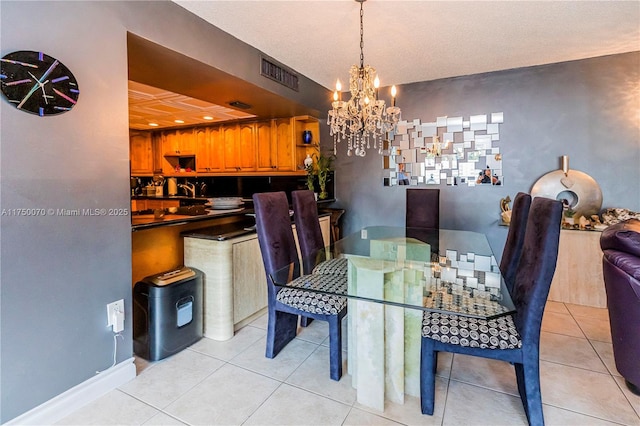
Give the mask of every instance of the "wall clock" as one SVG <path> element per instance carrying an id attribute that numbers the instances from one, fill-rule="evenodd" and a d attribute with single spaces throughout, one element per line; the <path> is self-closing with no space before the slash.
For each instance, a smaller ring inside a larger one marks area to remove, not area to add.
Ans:
<path id="1" fill-rule="evenodd" d="M 4 56 L 0 63 L 0 71 L 1 89 L 4 96 L 9 103 L 20 110 L 42 116 L 60 114 L 70 110 L 75 106 L 79 96 L 79 89 L 76 79 L 67 67 L 58 60 L 41 52 L 27 51 L 15 51 Z"/>

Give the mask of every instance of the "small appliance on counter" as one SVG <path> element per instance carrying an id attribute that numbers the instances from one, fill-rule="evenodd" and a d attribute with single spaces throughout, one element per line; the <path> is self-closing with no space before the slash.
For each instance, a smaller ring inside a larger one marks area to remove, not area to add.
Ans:
<path id="1" fill-rule="evenodd" d="M 139 178 L 135 177 L 130 177 L 130 182 L 131 196 L 133 196 L 140 195 L 142 191 L 141 186 L 141 182 Z"/>
<path id="2" fill-rule="evenodd" d="M 177 178 L 171 177 L 167 179 L 168 196 L 174 196 L 178 194 L 178 191 Z"/>
<path id="3" fill-rule="evenodd" d="M 176 269 L 149 276 L 136 283 L 133 292 L 133 329 L 134 351 L 137 355 L 151 361 L 157 361 L 179 352 L 202 338 L 203 332 L 203 273 L 195 268 L 182 267 Z"/>

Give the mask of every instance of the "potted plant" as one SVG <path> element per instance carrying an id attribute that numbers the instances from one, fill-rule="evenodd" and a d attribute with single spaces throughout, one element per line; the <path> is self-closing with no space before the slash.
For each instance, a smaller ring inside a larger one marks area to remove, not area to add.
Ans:
<path id="1" fill-rule="evenodd" d="M 321 150 L 316 158 L 318 179 L 320 190 L 319 199 L 325 199 L 329 196 L 326 190 L 326 184 L 329 173 L 332 170 L 333 162 L 335 158 L 334 154 L 327 155 L 323 154 Z"/>
<path id="2" fill-rule="evenodd" d="M 309 191 L 314 191 L 314 187 L 315 173 L 312 161 L 311 163 L 305 164 L 306 178 L 306 185 Z"/>
<path id="3" fill-rule="evenodd" d="M 575 211 L 570 207 L 564 211 L 564 217 L 565 223 L 569 224 L 570 225 L 574 225 L 575 221 L 574 220 Z"/>

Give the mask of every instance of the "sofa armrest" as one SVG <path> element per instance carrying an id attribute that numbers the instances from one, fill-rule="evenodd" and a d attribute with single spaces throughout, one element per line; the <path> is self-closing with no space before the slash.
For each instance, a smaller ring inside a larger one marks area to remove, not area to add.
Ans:
<path id="1" fill-rule="evenodd" d="M 623 252 L 637 257 L 640 268 L 640 220 L 636 219 L 630 219 L 607 227 L 602 233 L 600 240 L 600 244 L 603 251 L 612 250 Z"/>

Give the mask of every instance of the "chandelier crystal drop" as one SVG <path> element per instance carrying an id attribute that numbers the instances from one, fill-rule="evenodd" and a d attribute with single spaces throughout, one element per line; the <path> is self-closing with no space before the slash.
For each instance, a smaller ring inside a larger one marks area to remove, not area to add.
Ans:
<path id="1" fill-rule="evenodd" d="M 339 79 L 337 82 L 331 109 L 328 113 L 327 123 L 330 127 L 330 133 L 334 138 L 334 154 L 337 154 L 337 141 L 347 139 L 347 155 L 365 156 L 373 140 L 373 147 L 378 149 L 378 153 L 382 153 L 384 140 L 388 132 L 394 129 L 400 118 L 401 109 L 395 106 L 396 100 L 396 86 L 391 87 L 392 106 L 387 107 L 384 100 L 378 99 L 379 80 L 373 67 L 364 64 L 363 11 L 363 4 L 365 0 L 354 0 L 360 3 L 360 66 L 352 65 L 350 69 L 349 88 L 352 97 L 347 101 L 341 101 L 341 92 L 342 88 Z"/>

